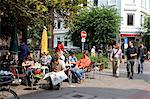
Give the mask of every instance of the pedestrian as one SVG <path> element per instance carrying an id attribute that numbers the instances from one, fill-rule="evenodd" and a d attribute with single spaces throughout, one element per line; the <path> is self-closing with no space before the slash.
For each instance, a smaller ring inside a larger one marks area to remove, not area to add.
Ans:
<path id="1" fill-rule="evenodd" d="M 120 48 L 119 44 L 115 44 L 110 56 L 111 56 L 111 59 L 110 59 L 112 62 L 113 76 L 115 77 L 119 77 L 119 69 L 120 63 L 122 59 L 122 50 Z"/>
<path id="2" fill-rule="evenodd" d="M 55 51 L 56 52 L 60 52 L 58 53 L 63 54 L 64 50 L 64 46 L 62 42 L 60 41 L 59 40 Z"/>
<path id="3" fill-rule="evenodd" d="M 20 47 L 19 60 L 19 64 L 23 64 L 22 63 L 25 58 L 27 58 L 27 54 L 28 55 L 30 51 L 28 47 L 25 43 L 24 41 L 21 41 Z"/>
<path id="4" fill-rule="evenodd" d="M 91 50 L 91 56 L 94 57 L 96 56 L 96 50 L 95 52 L 96 47 L 94 45 Z"/>
<path id="5" fill-rule="evenodd" d="M 137 49 L 133 46 L 133 42 L 131 41 L 129 41 L 129 45 L 127 49 L 126 56 L 127 54 L 127 76 L 129 79 L 133 79 L 134 71 L 134 65 L 137 54 Z"/>
<path id="6" fill-rule="evenodd" d="M 143 70 L 144 64 L 143 66 L 145 55 L 145 51 L 146 49 L 143 43 L 141 41 L 140 46 L 138 49 L 137 57 L 138 61 L 138 74 L 141 74 L 139 73 L 143 74 Z"/>

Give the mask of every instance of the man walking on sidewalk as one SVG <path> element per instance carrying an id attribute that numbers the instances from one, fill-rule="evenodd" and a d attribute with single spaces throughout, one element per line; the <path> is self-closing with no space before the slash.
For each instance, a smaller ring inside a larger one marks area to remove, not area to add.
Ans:
<path id="1" fill-rule="evenodd" d="M 137 49 L 133 46 L 133 42 L 131 41 L 129 41 L 129 48 L 128 46 L 126 54 L 127 56 L 127 77 L 130 77 L 128 78 L 133 79 L 134 69 L 134 65 L 137 54 Z"/>
<path id="2" fill-rule="evenodd" d="M 137 60 L 138 58 L 138 74 L 141 74 L 139 73 L 143 74 L 143 70 L 144 56 L 145 52 L 146 48 L 145 48 L 143 43 L 141 41 L 140 46 L 138 49 Z"/>
<path id="3" fill-rule="evenodd" d="M 120 48 L 119 44 L 115 44 L 114 46 L 114 50 L 113 48 L 111 55 L 111 59 L 110 59 L 112 62 L 113 76 L 115 77 L 119 77 L 119 71 L 120 63 L 122 59 L 122 50 Z"/>

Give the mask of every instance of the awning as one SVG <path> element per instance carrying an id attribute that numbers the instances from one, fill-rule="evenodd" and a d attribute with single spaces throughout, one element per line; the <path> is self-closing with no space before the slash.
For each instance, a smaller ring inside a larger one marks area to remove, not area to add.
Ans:
<path id="1" fill-rule="evenodd" d="M 120 36 L 123 37 L 133 37 L 140 36 L 140 34 L 138 33 L 120 33 Z"/>

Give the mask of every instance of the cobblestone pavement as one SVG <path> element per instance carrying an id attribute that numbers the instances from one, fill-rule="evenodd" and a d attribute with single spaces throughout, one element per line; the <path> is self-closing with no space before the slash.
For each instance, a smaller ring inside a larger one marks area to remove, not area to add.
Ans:
<path id="1" fill-rule="evenodd" d="M 121 65 L 120 70 L 120 76 L 121 77 L 117 78 L 112 77 L 112 74 L 111 69 L 102 71 L 103 72 L 96 72 L 95 79 L 87 79 L 81 84 L 75 84 L 77 83 L 72 84 L 76 87 L 70 87 L 70 86 L 67 82 L 63 82 L 63 86 L 61 90 L 47 90 L 38 88 L 38 90 L 22 90 L 26 87 L 24 86 L 19 86 L 14 88 L 15 91 L 19 94 L 20 98 L 21 99 L 150 99 L 150 62 L 146 61 L 145 64 L 144 70 L 144 74 L 140 75 L 137 75 L 136 70 L 136 66 L 135 68 L 135 72 L 134 79 L 130 80 L 131 79 L 126 78 L 126 65 Z"/>

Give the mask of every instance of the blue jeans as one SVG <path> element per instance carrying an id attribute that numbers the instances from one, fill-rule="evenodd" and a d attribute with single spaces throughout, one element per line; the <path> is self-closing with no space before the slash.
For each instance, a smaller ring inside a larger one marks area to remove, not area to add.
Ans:
<path id="1" fill-rule="evenodd" d="M 75 74 L 80 80 L 83 79 L 84 74 L 84 70 L 83 69 L 79 69 L 75 67 L 73 68 L 71 68 L 71 72 L 72 70 Z"/>
<path id="2" fill-rule="evenodd" d="M 143 73 L 143 68 L 144 66 L 142 61 L 141 63 L 141 58 L 139 58 L 138 61 L 138 74 L 142 73 L 141 74 Z"/>

